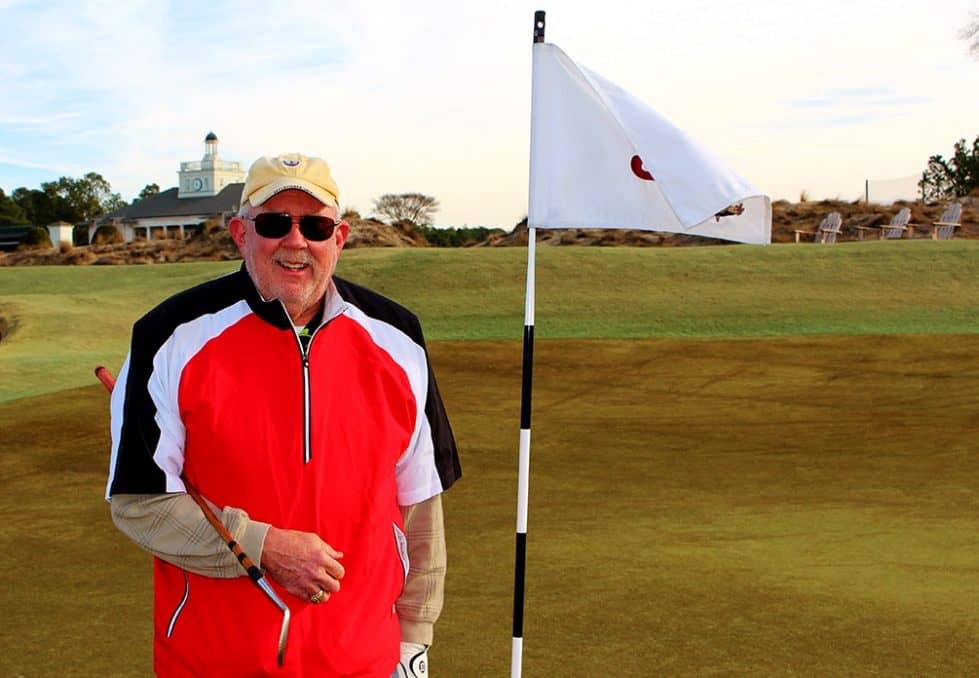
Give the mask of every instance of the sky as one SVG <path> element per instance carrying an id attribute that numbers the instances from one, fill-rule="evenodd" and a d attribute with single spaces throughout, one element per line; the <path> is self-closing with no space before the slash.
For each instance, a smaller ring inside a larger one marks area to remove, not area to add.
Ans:
<path id="1" fill-rule="evenodd" d="M 778 0 L 652 2 L 648 0 L 452 1 L 169 2 L 45 2 L 0 0 L 4 43 L 0 51 L 0 189 L 34 188 L 44 181 L 96 171 L 129 201 L 148 183 L 175 187 L 180 162 L 201 159 L 207 132 L 217 133 L 221 158 L 249 165 L 256 157 L 296 151 L 327 158 L 341 189 L 341 206 L 370 214 L 374 199 L 385 193 L 421 192 L 440 200 L 436 225 L 513 227 L 527 212 L 533 10 L 547 10 L 546 38 L 579 63 L 621 86 L 689 133 L 772 199 L 863 197 L 866 178 L 884 192 L 910 192 L 932 154 L 951 155 L 955 140 L 979 137 L 979 62 L 958 34 L 979 10 L 979 0 L 786 2 Z"/>

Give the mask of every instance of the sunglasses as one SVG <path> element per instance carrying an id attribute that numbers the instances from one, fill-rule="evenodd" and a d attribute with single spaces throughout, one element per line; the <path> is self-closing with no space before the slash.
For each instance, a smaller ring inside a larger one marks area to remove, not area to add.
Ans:
<path id="1" fill-rule="evenodd" d="M 294 219 L 298 220 L 300 233 L 306 240 L 320 242 L 331 237 L 335 229 L 342 221 L 336 220 L 331 217 L 322 215 L 304 215 L 296 217 L 288 213 L 267 212 L 259 214 L 254 217 L 242 217 L 255 222 L 255 232 L 262 237 L 270 239 L 284 238 L 291 230 Z"/>

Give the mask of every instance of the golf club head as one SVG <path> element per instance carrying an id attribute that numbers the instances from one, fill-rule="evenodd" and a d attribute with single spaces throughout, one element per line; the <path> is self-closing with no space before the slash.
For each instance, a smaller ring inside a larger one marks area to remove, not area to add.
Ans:
<path id="1" fill-rule="evenodd" d="M 280 667 L 283 665 L 288 636 L 291 614 L 290 610 L 263 576 L 254 581 L 273 603 L 281 610 L 283 615 L 282 622 L 277 650 L 277 662 Z"/>
<path id="2" fill-rule="evenodd" d="M 282 667 L 284 663 L 284 659 L 288 637 L 291 614 L 289 608 L 283 604 L 282 608 L 283 616 L 278 645 L 277 658 L 278 666 Z"/>

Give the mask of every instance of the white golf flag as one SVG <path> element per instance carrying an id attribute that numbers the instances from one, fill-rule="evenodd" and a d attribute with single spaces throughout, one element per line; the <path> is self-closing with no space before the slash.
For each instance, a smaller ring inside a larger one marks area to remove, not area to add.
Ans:
<path id="1" fill-rule="evenodd" d="M 533 45 L 533 78 L 530 169 L 529 226 L 539 228 L 608 228 L 665 231 L 757 244 L 771 243 L 771 200 L 717 159 L 693 139 L 620 87 L 574 62 L 555 45 L 542 42 Z"/>

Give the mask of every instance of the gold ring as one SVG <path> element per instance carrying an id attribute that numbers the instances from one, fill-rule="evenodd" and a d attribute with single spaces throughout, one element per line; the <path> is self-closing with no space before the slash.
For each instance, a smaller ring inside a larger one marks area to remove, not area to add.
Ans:
<path id="1" fill-rule="evenodd" d="M 314 604 L 320 603 L 325 599 L 327 595 L 324 590 L 321 589 L 310 597 L 310 602 Z"/>

